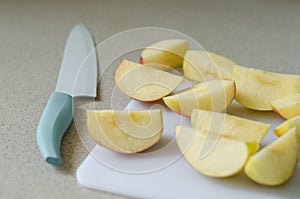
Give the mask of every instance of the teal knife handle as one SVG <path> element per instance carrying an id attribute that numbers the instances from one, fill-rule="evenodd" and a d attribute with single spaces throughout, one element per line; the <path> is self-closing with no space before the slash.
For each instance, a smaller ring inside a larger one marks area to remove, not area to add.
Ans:
<path id="1" fill-rule="evenodd" d="M 50 164 L 56 165 L 60 165 L 62 162 L 60 152 L 60 147 L 62 138 L 64 134 L 70 125 L 72 121 L 73 117 L 72 110 L 72 97 L 66 94 L 60 93 L 55 91 L 50 97 L 40 120 L 37 130 L 37 143 L 40 151 L 45 161 Z"/>

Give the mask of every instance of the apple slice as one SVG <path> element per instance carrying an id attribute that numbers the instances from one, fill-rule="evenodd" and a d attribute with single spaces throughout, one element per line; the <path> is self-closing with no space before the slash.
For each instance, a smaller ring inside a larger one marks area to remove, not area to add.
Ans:
<path id="1" fill-rule="evenodd" d="M 281 136 L 287 132 L 291 129 L 295 127 L 298 134 L 300 135 L 300 115 L 289 119 L 285 121 L 274 129 L 274 133 L 278 136 Z M 299 152 L 298 159 L 299 161 L 300 159 L 300 154 Z"/>
<path id="2" fill-rule="evenodd" d="M 164 40 L 151 45 L 144 49 L 141 54 L 140 59 L 140 64 L 144 64 L 147 65 L 152 63 L 157 64 L 165 65 L 171 67 L 177 67 L 182 65 L 184 55 L 187 50 L 188 50 L 189 46 L 187 41 L 180 39 L 171 39 L 169 40 Z"/>
<path id="3" fill-rule="evenodd" d="M 292 175 L 295 169 L 297 163 L 297 159 L 300 147 L 300 139 L 296 132 L 296 128 L 292 128 L 287 132 L 272 143 L 265 147 L 261 150 L 252 156 L 250 158 L 245 166 L 245 172 L 248 177 L 254 181 L 258 183 L 263 185 L 274 186 L 279 185 L 283 183 L 289 179 Z"/>
<path id="4" fill-rule="evenodd" d="M 238 173 L 238 172 L 242 170 L 249 156 L 249 150 L 247 144 L 244 142 L 236 140 L 223 137 L 215 138 L 217 137 L 203 137 L 204 133 L 199 129 L 197 130 L 190 127 L 184 126 L 176 126 L 176 140 L 179 148 L 181 152 L 189 164 L 195 169 L 201 173 L 208 176 L 215 177 L 228 177 Z M 208 151 L 208 153 L 203 153 L 203 150 Z"/>
<path id="5" fill-rule="evenodd" d="M 124 153 L 134 153 L 142 151 L 150 147 L 159 141 L 160 137 L 161 137 L 163 125 L 162 120 L 162 114 L 161 110 L 132 111 L 122 110 L 124 111 L 103 110 L 99 111 L 93 110 L 91 111 L 87 111 L 87 122 L 89 133 L 98 144 L 103 146 L 113 151 Z"/>
<path id="6" fill-rule="evenodd" d="M 298 115 L 300 115 L 300 94 L 298 93 L 291 95 L 277 100 L 271 101 L 271 105 L 274 111 L 286 119 L 288 119 Z"/>
<path id="7" fill-rule="evenodd" d="M 232 61 L 220 55 L 211 52 L 200 50 L 190 50 L 185 53 L 183 64 L 183 73 L 185 77 L 189 79 L 197 82 L 201 82 L 206 81 L 212 79 L 230 79 L 231 77 L 232 71 L 234 67 L 236 64 Z"/>
<path id="8" fill-rule="evenodd" d="M 235 99 L 241 104 L 251 109 L 264 111 L 268 111 L 272 110 L 271 101 L 276 100 L 295 93 L 299 93 L 300 89 L 300 75 L 291 75 L 275 73 L 272 73 L 260 70 L 239 66 L 235 66 L 233 72 L 232 77 L 235 81 L 236 85 L 236 94 Z"/>
<path id="9" fill-rule="evenodd" d="M 296 129 L 299 133 L 300 135 L 300 115 L 289 119 L 285 121 L 274 129 L 274 133 L 278 136 L 282 136 L 284 134 L 289 130 L 294 127 L 296 127 Z"/>
<path id="10" fill-rule="evenodd" d="M 163 100 L 166 105 L 173 111 L 183 115 L 190 116 L 195 108 L 207 110 L 211 110 L 220 112 L 225 110 L 231 103 L 235 94 L 235 86 L 234 81 L 230 80 L 210 80 L 210 81 L 199 83 L 185 90 L 179 92 L 171 96 L 164 97 Z"/>
<path id="11" fill-rule="evenodd" d="M 142 101 L 154 101 L 158 100 L 172 92 L 183 80 L 183 77 L 179 76 L 160 70 L 138 64 L 127 60 L 123 60 L 116 70 L 115 72 L 114 79 L 115 83 L 120 90 L 128 96 L 135 99 Z"/>
<path id="12" fill-rule="evenodd" d="M 243 141 L 253 142 L 252 141 L 259 143 L 266 134 L 271 125 L 261 122 L 259 122 L 242 118 L 223 113 L 194 109 L 191 116 L 191 123 L 193 128 L 208 130 L 203 132 L 214 132 L 218 134 L 216 136 L 222 135 Z"/>

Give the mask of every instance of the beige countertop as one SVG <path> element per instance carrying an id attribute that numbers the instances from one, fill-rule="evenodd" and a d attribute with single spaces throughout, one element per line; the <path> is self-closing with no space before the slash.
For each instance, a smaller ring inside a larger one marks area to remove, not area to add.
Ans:
<path id="1" fill-rule="evenodd" d="M 118 32 L 137 27 L 154 26 L 170 28 L 184 33 L 194 38 L 206 49 L 220 54 L 230 58 L 239 64 L 273 71 L 300 74 L 300 2 L 295 0 L 283 1 L 279 0 L 251 1 L 160 1 L 112 1 L 62 1 L 58 0 L 46 1 L 18 1 L 0 1 L 0 8 L 0 101 L 0 198 L 124 198 L 118 195 L 89 190 L 79 186 L 75 178 L 75 171 L 88 153 L 83 146 L 73 124 L 62 140 L 62 153 L 64 164 L 60 167 L 53 167 L 44 162 L 38 150 L 36 142 L 36 130 L 40 117 L 50 95 L 54 91 L 62 57 L 66 38 L 71 28 L 77 23 L 81 22 L 87 25 L 93 33 L 97 43 Z"/>

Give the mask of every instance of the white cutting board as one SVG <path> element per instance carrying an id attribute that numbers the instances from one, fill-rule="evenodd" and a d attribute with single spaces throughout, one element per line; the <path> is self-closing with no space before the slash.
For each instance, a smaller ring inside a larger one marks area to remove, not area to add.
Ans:
<path id="1" fill-rule="evenodd" d="M 286 198 L 300 198 L 300 171 L 299 164 L 293 177 L 286 183 L 278 187 L 267 187 L 258 185 L 249 180 L 243 172 L 235 176 L 229 178 L 221 179 L 210 178 L 200 174 L 190 166 L 180 154 L 174 139 L 174 129 L 177 124 L 190 125 L 189 119 L 172 112 L 160 104 L 156 105 L 131 100 L 126 109 L 147 109 L 151 107 L 156 108 L 163 108 L 164 128 L 163 137 L 159 143 L 152 148 L 153 152 L 131 155 L 122 155 L 107 150 L 100 146 L 96 146 L 84 161 L 78 169 L 76 174 L 78 183 L 85 187 L 128 196 L 142 198 L 168 198 L 177 199 L 187 198 L 191 199 L 196 198 L 247 198 L 256 199 L 261 198 L 265 199 Z M 234 102 L 227 112 L 232 114 L 259 121 L 267 122 L 273 124 L 264 140 L 263 138 L 262 144 L 267 144 L 276 138 L 272 132 L 272 129 L 283 121 L 279 116 L 272 112 L 257 112 L 242 107 Z M 159 150 L 154 150 L 164 145 L 168 144 Z"/>

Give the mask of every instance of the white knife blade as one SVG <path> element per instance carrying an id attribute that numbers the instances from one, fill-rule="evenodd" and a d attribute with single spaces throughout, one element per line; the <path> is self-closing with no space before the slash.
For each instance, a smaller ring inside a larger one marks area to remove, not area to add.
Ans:
<path id="1" fill-rule="evenodd" d="M 91 34 L 87 28 L 83 24 L 79 24 L 73 28 L 69 36 L 65 46 L 64 54 L 59 74 L 55 91 L 58 92 L 65 93 L 73 97 L 78 96 L 87 96 L 96 97 L 97 77 L 97 67 L 92 67 L 97 65 L 97 59 L 95 45 Z"/>

